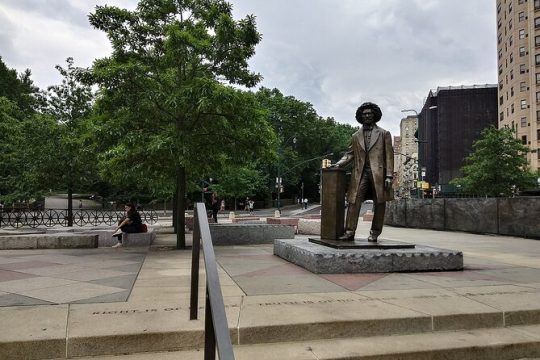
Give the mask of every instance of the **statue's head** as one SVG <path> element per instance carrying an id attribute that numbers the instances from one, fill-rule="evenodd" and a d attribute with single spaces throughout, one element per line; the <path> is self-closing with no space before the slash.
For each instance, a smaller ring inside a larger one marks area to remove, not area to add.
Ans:
<path id="1" fill-rule="evenodd" d="M 371 109 L 372 112 L 374 116 L 374 123 L 377 123 L 382 117 L 382 112 L 378 105 L 375 104 L 370 102 L 365 102 L 357 109 L 355 117 L 357 121 L 361 124 L 365 123 L 362 117 L 362 113 L 367 109 Z"/>

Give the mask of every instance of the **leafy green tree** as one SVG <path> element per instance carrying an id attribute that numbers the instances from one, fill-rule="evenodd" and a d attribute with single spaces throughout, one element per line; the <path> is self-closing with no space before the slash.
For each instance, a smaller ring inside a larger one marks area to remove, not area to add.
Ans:
<path id="1" fill-rule="evenodd" d="M 297 99 L 292 96 L 285 96 L 277 89 L 261 88 L 257 93 L 257 97 L 262 107 L 266 110 L 268 118 L 279 138 L 275 151 L 278 155 L 278 161 L 271 162 L 266 164 L 265 172 L 272 174 L 267 185 L 267 191 L 275 191 L 274 182 L 279 172 L 286 190 L 284 195 L 290 196 L 294 193 L 300 193 L 301 183 L 305 183 L 306 196 L 316 196 L 319 171 L 323 157 L 335 160 L 339 159 L 350 143 L 351 136 L 356 129 L 349 125 L 336 123 L 332 118 L 323 118 L 318 115 L 311 104 Z"/>
<path id="2" fill-rule="evenodd" d="M 31 72 L 28 68 L 22 74 L 17 74 L 14 69 L 9 69 L 0 56 L 0 96 L 14 102 L 21 114 L 28 115 L 34 112 L 34 107 L 36 104 L 36 95 L 38 91 L 37 87 L 34 86 L 31 77 Z"/>
<path id="3" fill-rule="evenodd" d="M 89 16 L 90 23 L 107 34 L 113 49 L 112 55 L 95 61 L 88 80 L 100 85 L 100 98 L 98 102 L 99 118 L 95 124 L 95 130 L 105 150 L 100 158 L 102 173 L 110 179 L 127 187 L 147 187 L 155 192 L 174 191 L 177 210 L 174 219 L 177 224 L 184 224 L 185 194 L 189 184 L 193 184 L 240 158 L 248 161 L 263 156 L 271 156 L 269 144 L 275 137 L 253 95 L 226 85 L 235 84 L 252 87 L 260 80 L 260 75 L 249 71 L 247 61 L 255 52 L 255 46 L 260 40 L 253 15 L 237 21 L 232 18 L 231 4 L 221 0 L 194 1 L 190 0 L 141 0 L 134 11 L 108 6 L 98 6 L 95 12 Z M 177 234 L 177 247 L 185 247 L 185 234 L 181 225 Z"/>
<path id="4" fill-rule="evenodd" d="M 57 85 L 49 86 L 44 96 L 44 103 L 42 107 L 42 112 L 48 115 L 56 121 L 57 127 L 53 133 L 47 134 L 48 138 L 40 142 L 48 151 L 42 151 L 41 162 L 35 173 L 48 173 L 46 180 L 50 183 L 43 185 L 58 189 L 62 187 L 67 191 L 68 199 L 68 227 L 73 225 L 73 211 L 72 202 L 74 190 L 81 190 L 86 186 L 98 180 L 95 162 L 95 154 L 92 150 L 92 140 L 88 135 L 88 120 L 92 110 L 94 95 L 90 86 L 82 83 L 80 79 L 83 74 L 83 69 L 75 67 L 72 57 L 66 59 L 67 66 L 64 68 L 59 65 L 55 66 L 62 77 L 62 83 Z"/>
<path id="5" fill-rule="evenodd" d="M 234 209 L 237 210 L 237 199 L 241 199 L 249 196 L 253 196 L 258 191 L 263 190 L 267 182 L 268 174 L 262 173 L 253 163 L 240 166 L 235 165 L 224 168 L 218 175 L 219 183 L 211 185 L 211 190 L 215 191 L 223 198 L 232 198 L 234 202 Z"/>
<path id="6" fill-rule="evenodd" d="M 466 164 L 462 168 L 463 177 L 454 179 L 450 182 L 463 192 L 488 196 L 511 196 L 522 190 L 535 185 L 535 175 L 528 170 L 526 155 L 529 149 L 514 137 L 514 130 L 509 128 L 496 129 L 494 126 L 482 130 L 480 137 L 473 145 L 473 151 L 466 159 Z"/>
<path id="7" fill-rule="evenodd" d="M 36 162 L 35 154 L 40 152 L 39 144 L 35 142 L 28 130 L 32 128 L 33 123 L 39 121 L 40 116 L 35 112 L 37 89 L 30 78 L 30 69 L 18 75 L 15 70 L 8 68 L 0 58 L 0 200 L 8 204 L 18 200 L 26 200 L 38 196 L 38 192 L 32 181 L 36 177 L 31 172 L 32 164 Z"/>

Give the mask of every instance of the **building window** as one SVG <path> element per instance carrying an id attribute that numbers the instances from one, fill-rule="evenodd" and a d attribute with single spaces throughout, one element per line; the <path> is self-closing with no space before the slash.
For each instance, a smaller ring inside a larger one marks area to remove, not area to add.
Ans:
<path id="1" fill-rule="evenodd" d="M 508 21 L 508 27 L 510 31 L 512 28 L 512 19 L 510 19 L 509 23 Z"/>
<path id="2" fill-rule="evenodd" d="M 499 84 L 499 90 L 502 90 L 503 88 L 503 84 L 502 80 Z"/>
<path id="3" fill-rule="evenodd" d="M 511 113 L 513 114 L 515 110 L 514 109 L 514 104 L 511 104 Z"/>
<path id="4" fill-rule="evenodd" d="M 540 84 L 540 73 L 536 73 L 536 84 Z"/>
<path id="5" fill-rule="evenodd" d="M 540 36 L 535 36 L 535 45 L 536 47 L 540 46 Z"/>
<path id="6" fill-rule="evenodd" d="M 525 13 L 523 12 L 519 12 L 518 16 L 519 22 L 521 22 L 525 20 Z"/>
<path id="7" fill-rule="evenodd" d="M 539 10 L 540 8 L 540 0 L 534 0 L 534 6 L 535 10 Z"/>
<path id="8" fill-rule="evenodd" d="M 537 110 L 536 115 L 536 120 L 539 121 L 540 121 L 540 110 Z"/>
<path id="9" fill-rule="evenodd" d="M 512 3 L 510 3 L 508 7 L 508 13 L 511 13 L 512 11 Z"/>
<path id="10" fill-rule="evenodd" d="M 513 53 L 510 53 L 509 60 L 510 58 L 510 63 L 514 62 L 513 61 Z"/>
<path id="11" fill-rule="evenodd" d="M 526 117 L 522 117 L 520 120 L 521 127 L 527 127 L 527 119 Z"/>
<path id="12" fill-rule="evenodd" d="M 528 144 L 527 143 L 527 136 L 525 135 L 524 134 L 521 138 L 523 146 L 524 145 Z"/>
<path id="13" fill-rule="evenodd" d="M 520 47 L 519 49 L 519 53 L 520 57 L 522 57 L 526 55 L 526 51 L 525 47 Z"/>
<path id="14" fill-rule="evenodd" d="M 535 55 L 535 63 L 536 65 L 540 65 L 540 54 L 536 54 L 538 55 Z"/>
<path id="15" fill-rule="evenodd" d="M 521 100 L 520 105 L 521 109 L 527 109 L 527 101 L 525 100 Z"/>
<path id="16" fill-rule="evenodd" d="M 536 92 L 536 102 L 539 103 L 540 103 L 540 92 Z"/>
<path id="17" fill-rule="evenodd" d="M 540 129 L 537 129 L 537 140 L 540 140 Z"/>
<path id="18" fill-rule="evenodd" d="M 525 37 L 525 31 L 524 29 L 520 29 L 519 32 L 519 39 L 524 39 Z"/>
<path id="19" fill-rule="evenodd" d="M 499 65 L 498 74 L 501 75 L 503 71 L 502 66 L 503 65 Z"/>
<path id="20" fill-rule="evenodd" d="M 510 80 L 513 80 L 514 77 L 513 70 L 514 69 L 510 70 Z"/>
<path id="21" fill-rule="evenodd" d="M 499 116 L 499 120 L 502 121 L 504 120 L 504 112 L 500 112 Z M 540 111 L 537 112 L 537 116 L 538 118 L 538 113 L 540 113 Z"/>
<path id="22" fill-rule="evenodd" d="M 500 96 L 499 101 L 499 105 L 502 105 L 504 101 L 504 97 L 502 96 Z"/>
<path id="23" fill-rule="evenodd" d="M 524 2 L 524 0 L 518 0 L 518 4 L 523 4 Z"/>
<path id="24" fill-rule="evenodd" d="M 512 34 L 509 38 L 509 43 L 511 47 L 513 44 L 513 37 Z"/>
<path id="25" fill-rule="evenodd" d="M 501 59 L 502 57 L 502 49 L 500 49 L 498 53 L 498 59 Z"/>
<path id="26" fill-rule="evenodd" d="M 520 82 L 520 92 L 526 91 L 526 82 Z"/>
<path id="27" fill-rule="evenodd" d="M 540 26 L 540 17 L 536 17 L 534 20 L 534 24 L 535 28 L 539 28 Z"/>
<path id="28" fill-rule="evenodd" d="M 511 87 L 510 96 L 513 97 L 514 95 L 514 89 L 515 88 Z"/>
<path id="29" fill-rule="evenodd" d="M 525 65 L 526 64 L 521 64 L 520 67 L 520 74 L 524 74 L 526 72 Z"/>
<path id="30" fill-rule="evenodd" d="M 498 44 L 501 44 L 502 40 L 502 36 L 500 33 L 498 36 Z"/>

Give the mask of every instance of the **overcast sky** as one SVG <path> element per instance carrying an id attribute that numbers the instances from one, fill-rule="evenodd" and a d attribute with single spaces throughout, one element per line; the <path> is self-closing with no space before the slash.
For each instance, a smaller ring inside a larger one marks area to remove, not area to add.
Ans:
<path id="1" fill-rule="evenodd" d="M 400 109 L 420 109 L 430 90 L 438 87 L 480 84 L 497 84 L 495 0 L 232 0 L 236 19 L 254 14 L 263 39 L 250 63 L 253 70 L 264 75 L 262 86 L 280 89 L 283 93 L 311 103 L 321 116 L 334 118 L 339 122 L 355 124 L 354 115 L 356 109 L 362 102 L 371 101 L 379 104 L 384 114 L 380 125 L 398 136 L 399 122 L 404 115 Z M 74 57 L 76 66 L 89 67 L 94 59 L 109 55 L 110 47 L 104 34 L 88 25 L 87 15 L 98 5 L 108 4 L 133 9 L 137 3 L 132 0 L 0 0 L 0 55 L 8 67 L 21 71 L 30 67 L 36 85 L 42 88 L 61 82 L 54 65 L 65 64 L 65 58 Z"/>

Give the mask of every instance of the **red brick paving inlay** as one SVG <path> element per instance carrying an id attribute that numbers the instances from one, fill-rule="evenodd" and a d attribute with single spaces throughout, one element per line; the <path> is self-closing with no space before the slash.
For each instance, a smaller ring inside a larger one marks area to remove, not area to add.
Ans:
<path id="1" fill-rule="evenodd" d="M 383 274 L 324 274 L 318 275 L 321 277 L 332 282 L 349 290 L 354 291 L 359 289 L 371 283 L 387 276 L 389 274 Z"/>
<path id="2" fill-rule="evenodd" d="M 0 282 L 23 279 L 37 277 L 36 275 L 21 273 L 20 272 L 8 271 L 0 269 Z"/>
<path id="3" fill-rule="evenodd" d="M 21 261 L 21 262 L 2 264 L 0 264 L 0 269 L 7 270 L 16 270 L 34 268 L 46 267 L 49 266 L 61 265 L 63 264 L 49 262 L 37 261 Z"/>

